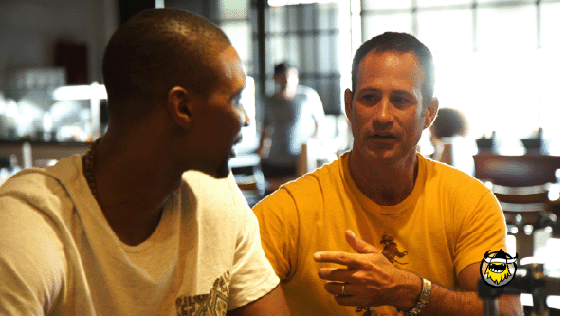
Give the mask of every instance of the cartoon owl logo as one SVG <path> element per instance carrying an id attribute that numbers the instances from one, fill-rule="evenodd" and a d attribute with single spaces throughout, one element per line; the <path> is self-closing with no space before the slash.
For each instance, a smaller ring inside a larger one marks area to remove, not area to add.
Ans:
<path id="1" fill-rule="evenodd" d="M 518 254 L 514 257 L 512 257 L 501 249 L 500 250 L 491 252 L 485 251 L 480 270 L 482 278 L 486 284 L 492 287 L 501 287 L 505 286 L 514 278 L 517 267 Z"/>

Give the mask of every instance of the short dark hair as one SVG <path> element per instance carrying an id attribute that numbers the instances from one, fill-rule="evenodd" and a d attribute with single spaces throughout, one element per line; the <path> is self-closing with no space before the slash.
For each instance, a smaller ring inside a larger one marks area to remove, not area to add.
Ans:
<path id="1" fill-rule="evenodd" d="M 433 124 L 431 131 L 434 137 L 439 138 L 451 137 L 460 136 L 465 137 L 468 133 L 468 122 L 464 113 L 456 109 L 452 108 L 440 108 L 438 111 L 437 116 Z"/>
<path id="2" fill-rule="evenodd" d="M 119 27 L 110 40 L 104 53 L 102 67 L 103 79 L 108 95 L 108 109 L 110 117 L 124 106 L 116 109 L 115 102 L 146 101 L 153 101 L 166 97 L 166 93 L 173 87 L 177 85 L 204 95 L 208 94 L 215 79 L 212 67 L 216 61 L 212 56 L 231 44 L 224 32 L 205 18 L 184 10 L 172 9 L 148 9 L 138 13 Z"/>
<path id="3" fill-rule="evenodd" d="M 283 62 L 274 66 L 274 75 L 282 74 L 283 73 L 291 69 L 297 69 L 297 67 L 293 65 L 288 62 Z"/>
<path id="4" fill-rule="evenodd" d="M 435 82 L 433 57 L 428 47 L 421 42 L 415 37 L 407 33 L 385 32 L 363 43 L 357 50 L 353 61 L 352 70 L 352 90 L 354 95 L 356 90 L 356 78 L 358 67 L 362 59 L 370 52 L 376 53 L 391 52 L 405 53 L 410 52 L 414 54 L 418 59 L 425 72 L 425 79 L 422 90 L 424 104 L 426 105 L 433 95 L 434 91 L 434 80 Z"/>

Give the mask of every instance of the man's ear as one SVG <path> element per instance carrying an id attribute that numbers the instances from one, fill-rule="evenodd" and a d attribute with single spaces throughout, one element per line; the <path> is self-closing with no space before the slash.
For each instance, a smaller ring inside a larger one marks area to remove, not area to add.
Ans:
<path id="1" fill-rule="evenodd" d="M 433 96 L 429 101 L 427 105 L 426 114 L 425 124 L 424 128 L 427 128 L 431 126 L 435 119 L 438 111 L 439 106 L 439 102 L 437 98 Z"/>
<path id="2" fill-rule="evenodd" d="M 174 122 L 183 128 L 189 128 L 191 125 L 193 117 L 193 108 L 195 99 L 187 90 L 179 86 L 175 86 L 168 91 L 167 98 L 167 107 L 170 114 Z"/>
<path id="3" fill-rule="evenodd" d="M 354 96 L 352 91 L 348 88 L 347 88 L 344 93 L 344 98 L 345 110 L 347 118 L 351 121 L 352 111 L 353 96 Z"/>

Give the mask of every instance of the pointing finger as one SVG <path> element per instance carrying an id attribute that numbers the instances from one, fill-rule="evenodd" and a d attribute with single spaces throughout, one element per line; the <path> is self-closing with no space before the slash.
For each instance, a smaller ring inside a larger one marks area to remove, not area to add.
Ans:
<path id="1" fill-rule="evenodd" d="M 346 238 L 346 239 L 350 245 L 356 252 L 361 253 L 377 253 L 378 251 L 374 246 L 364 241 L 356 236 L 355 233 L 350 230 L 347 230 L 345 234 Z"/>
<path id="2" fill-rule="evenodd" d="M 358 259 L 359 254 L 343 252 L 339 251 L 319 251 L 314 254 L 313 257 L 315 261 L 319 262 L 334 263 L 344 265 L 351 269 L 362 269 L 363 265 Z"/>

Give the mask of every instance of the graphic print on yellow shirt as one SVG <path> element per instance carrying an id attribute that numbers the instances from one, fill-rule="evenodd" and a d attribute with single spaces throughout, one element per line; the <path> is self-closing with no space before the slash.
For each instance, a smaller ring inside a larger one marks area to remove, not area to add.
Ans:
<path id="1" fill-rule="evenodd" d="M 380 242 L 380 244 L 384 244 L 385 246 L 382 251 L 382 254 L 393 264 L 397 263 L 398 264 L 404 265 L 408 263 L 409 262 L 400 262 L 395 259 L 395 257 L 402 258 L 408 254 L 408 251 L 399 251 L 397 244 L 393 241 L 393 237 L 389 236 L 387 233 L 383 233 L 382 238 Z"/>

